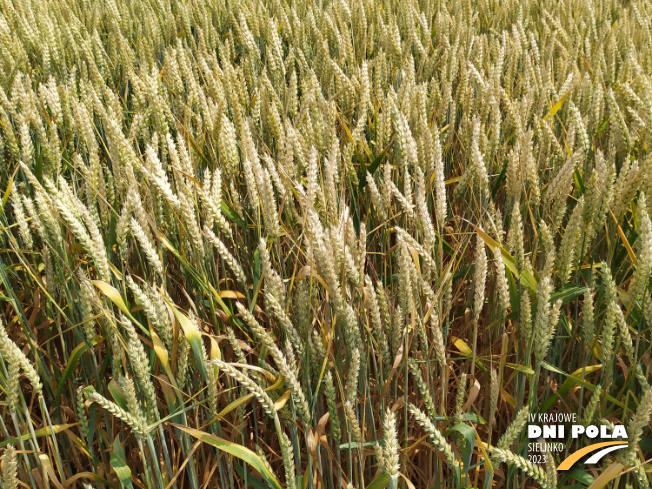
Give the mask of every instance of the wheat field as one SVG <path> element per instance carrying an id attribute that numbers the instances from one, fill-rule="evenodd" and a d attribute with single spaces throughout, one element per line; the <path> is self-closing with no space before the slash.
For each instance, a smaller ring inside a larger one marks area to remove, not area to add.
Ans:
<path id="1" fill-rule="evenodd" d="M 652 391 L 650 384 L 652 304 L 652 148 L 652 1 L 597 0 L 0 0 L 0 448 L 2 489 L 135 488 L 373 489 L 650 487 Z M 629 445 L 595 464 L 558 472 L 555 465 L 587 442 L 570 439 L 538 464 L 528 455 L 528 415 L 572 413 L 581 425 L 626 426 Z"/>

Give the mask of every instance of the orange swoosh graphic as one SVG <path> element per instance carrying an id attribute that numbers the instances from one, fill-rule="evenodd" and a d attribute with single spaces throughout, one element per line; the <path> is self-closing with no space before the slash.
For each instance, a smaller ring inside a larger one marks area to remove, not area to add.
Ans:
<path id="1" fill-rule="evenodd" d="M 587 446 L 575 452 L 565 459 L 557 468 L 558 471 L 562 471 L 570 469 L 578 460 L 589 453 L 604 447 L 626 443 L 626 441 L 615 441 L 611 442 L 603 442 Z"/>

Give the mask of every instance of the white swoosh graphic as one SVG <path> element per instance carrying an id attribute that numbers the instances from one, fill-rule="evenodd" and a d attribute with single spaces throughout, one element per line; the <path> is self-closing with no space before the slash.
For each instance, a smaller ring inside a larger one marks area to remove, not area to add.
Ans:
<path id="1" fill-rule="evenodd" d="M 627 443 L 622 445 L 616 445 L 605 448 L 599 451 L 594 454 L 583 463 L 587 464 L 597 464 L 604 456 L 613 451 L 624 448 L 628 447 Z"/>

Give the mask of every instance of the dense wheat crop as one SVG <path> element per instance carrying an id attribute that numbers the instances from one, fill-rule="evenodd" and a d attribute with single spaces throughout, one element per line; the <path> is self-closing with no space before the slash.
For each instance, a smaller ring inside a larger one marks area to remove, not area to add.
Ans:
<path id="1" fill-rule="evenodd" d="M 652 191 L 652 2 L 605 0 L 0 0 L 0 441 L 2 488 L 278 488 L 587 487 L 608 467 L 617 487 L 650 487 L 651 347 Z M 587 441 L 570 441 L 540 465 L 528 460 L 527 413 L 575 413 L 579 424 L 625 424 L 630 447 L 612 453 L 595 466 L 557 473 L 556 464 Z"/>

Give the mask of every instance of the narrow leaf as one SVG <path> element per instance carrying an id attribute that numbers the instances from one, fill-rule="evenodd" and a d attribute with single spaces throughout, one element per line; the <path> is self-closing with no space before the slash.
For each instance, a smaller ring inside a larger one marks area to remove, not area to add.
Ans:
<path id="1" fill-rule="evenodd" d="M 175 427 L 189 434 L 195 438 L 220 450 L 228 453 L 242 460 L 261 474 L 274 489 L 282 489 L 280 484 L 272 472 L 267 467 L 261 458 L 257 454 L 242 446 L 218 437 L 217 436 L 184 426 L 174 424 Z"/>

